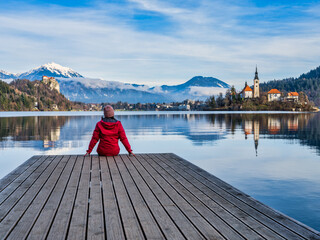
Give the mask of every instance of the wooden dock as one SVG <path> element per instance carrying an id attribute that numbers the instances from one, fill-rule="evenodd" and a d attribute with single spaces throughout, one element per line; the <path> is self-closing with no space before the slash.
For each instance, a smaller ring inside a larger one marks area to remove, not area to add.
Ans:
<path id="1" fill-rule="evenodd" d="M 0 239 L 135 239 L 256 239 L 320 239 L 320 233 L 268 207 L 198 167 L 173 154 L 139 154 L 135 157 L 129 157 L 125 155 L 110 157 L 66 155 L 62 156 L 34 156 L 5 177 L 0 180 Z"/>

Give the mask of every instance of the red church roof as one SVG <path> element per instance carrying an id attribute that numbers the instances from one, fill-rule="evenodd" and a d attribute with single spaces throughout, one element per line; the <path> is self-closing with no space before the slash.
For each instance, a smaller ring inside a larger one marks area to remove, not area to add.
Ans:
<path id="1" fill-rule="evenodd" d="M 278 90 L 276 89 L 272 89 L 267 93 L 270 94 L 280 94 L 282 93 Z"/>
<path id="2" fill-rule="evenodd" d="M 243 90 L 242 92 L 244 92 L 247 91 L 245 92 L 252 91 L 252 89 L 247 85 Z"/>
<path id="3" fill-rule="evenodd" d="M 289 91 L 288 96 L 298 96 L 300 95 L 296 92 L 290 92 Z"/>

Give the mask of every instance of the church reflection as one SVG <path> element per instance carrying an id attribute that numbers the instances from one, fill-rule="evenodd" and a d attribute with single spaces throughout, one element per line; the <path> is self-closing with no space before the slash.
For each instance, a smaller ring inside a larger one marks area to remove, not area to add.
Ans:
<path id="1" fill-rule="evenodd" d="M 244 120 L 244 125 L 243 123 L 244 129 L 243 128 L 245 137 L 246 141 L 248 139 L 248 135 L 251 135 L 253 132 L 253 137 L 255 150 L 256 152 L 256 157 L 258 154 L 258 145 L 259 141 L 260 127 L 260 122 L 257 120 Z"/>
<path id="2" fill-rule="evenodd" d="M 256 154 L 257 157 L 258 153 L 258 143 L 259 139 L 260 125 L 259 121 L 255 121 L 253 122 L 254 128 L 253 127 L 254 131 L 254 142 Z"/>
<path id="3" fill-rule="evenodd" d="M 302 144 L 308 144 L 313 145 L 319 149 L 320 149 L 320 131 L 318 135 L 318 130 L 316 130 L 317 134 L 312 137 L 317 137 L 310 142 L 310 137 L 306 137 L 306 129 L 316 128 L 319 118 L 319 114 L 268 114 L 270 115 L 264 114 L 254 114 L 243 117 L 243 122 L 242 127 L 244 135 L 246 140 L 248 139 L 249 135 L 253 134 L 254 147 L 256 152 L 257 157 L 258 153 L 259 138 L 262 133 L 263 138 L 286 139 L 300 139 Z"/>

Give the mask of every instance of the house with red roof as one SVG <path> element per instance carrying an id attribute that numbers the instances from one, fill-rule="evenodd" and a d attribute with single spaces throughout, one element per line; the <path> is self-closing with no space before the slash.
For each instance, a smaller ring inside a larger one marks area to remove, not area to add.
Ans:
<path id="1" fill-rule="evenodd" d="M 275 89 L 271 89 L 268 93 L 268 102 L 275 101 L 280 101 L 281 99 L 281 92 L 279 90 Z"/>
<path id="2" fill-rule="evenodd" d="M 286 98 L 287 102 L 288 101 L 298 102 L 299 100 L 299 94 L 296 92 L 289 92 Z"/>
<path id="3" fill-rule="evenodd" d="M 244 88 L 240 93 L 241 98 L 252 98 L 253 96 L 253 90 L 246 84 Z"/>

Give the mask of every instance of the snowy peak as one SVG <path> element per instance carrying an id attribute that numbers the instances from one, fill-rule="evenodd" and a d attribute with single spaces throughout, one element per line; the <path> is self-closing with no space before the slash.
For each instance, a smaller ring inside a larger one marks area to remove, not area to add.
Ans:
<path id="1" fill-rule="evenodd" d="M 13 74 L 2 70 L 0 70 L 0 74 L 7 75 L 11 75 Z"/>
<path id="2" fill-rule="evenodd" d="M 33 69 L 27 72 L 20 74 L 19 74 L 18 78 L 23 79 L 27 79 L 31 80 L 40 79 L 43 77 L 41 76 L 56 77 L 67 78 L 78 77 L 82 78 L 83 76 L 71 69 L 72 68 L 64 67 L 54 62 L 50 62 L 52 63 L 49 63 Z"/>
<path id="3" fill-rule="evenodd" d="M 1 70 L 0 71 L 0 79 L 12 79 L 16 78 L 16 74 L 11 73 Z"/>
<path id="4" fill-rule="evenodd" d="M 46 69 L 54 73 L 60 74 L 64 75 L 64 76 L 69 78 L 72 77 L 76 77 L 73 75 L 77 75 L 77 77 L 82 77 L 82 76 L 70 68 L 66 67 L 64 67 L 56 63 L 52 62 L 47 64 L 46 64 L 39 67 L 38 69 Z"/>

